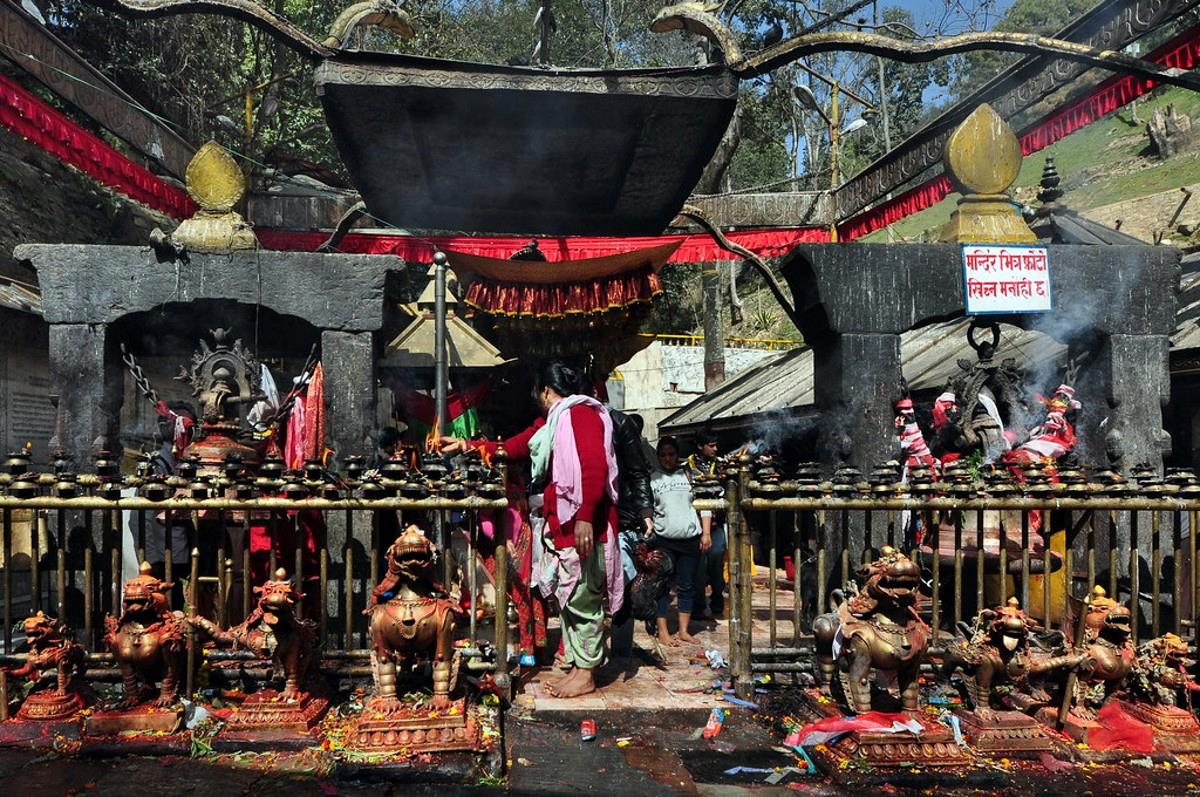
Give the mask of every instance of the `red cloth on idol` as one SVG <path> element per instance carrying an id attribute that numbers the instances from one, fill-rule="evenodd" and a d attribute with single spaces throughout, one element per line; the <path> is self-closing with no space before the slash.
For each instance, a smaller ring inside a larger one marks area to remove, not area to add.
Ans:
<path id="1" fill-rule="evenodd" d="M 305 402 L 305 416 L 303 457 L 307 460 L 324 461 L 325 423 L 325 408 L 323 396 L 323 367 L 319 361 L 314 368 L 312 377 L 306 391 Z"/>
<path id="2" fill-rule="evenodd" d="M 582 502 L 574 518 L 564 525 L 560 524 L 557 515 L 556 487 L 553 482 L 548 483 L 543 494 L 544 500 L 543 513 L 555 548 L 574 547 L 574 527 L 576 521 L 592 521 L 595 542 L 609 542 L 608 528 L 616 529 L 618 520 L 616 506 L 606 497 L 607 463 L 604 442 L 603 422 L 596 411 L 586 405 L 576 405 L 569 409 L 576 446 L 581 465 Z M 504 441 L 505 452 L 512 459 L 528 459 L 530 455 L 529 443 L 534 433 L 545 425 L 545 420 L 539 417 L 530 427 Z M 482 443 L 483 447 L 494 453 L 498 443 Z"/>
<path id="3" fill-rule="evenodd" d="M 1086 739 L 1087 745 L 1093 749 L 1103 751 L 1120 747 L 1135 753 L 1149 754 L 1154 750 L 1154 736 L 1152 728 L 1126 713 L 1115 699 L 1102 707 L 1097 716 L 1100 727 L 1089 730 Z"/>

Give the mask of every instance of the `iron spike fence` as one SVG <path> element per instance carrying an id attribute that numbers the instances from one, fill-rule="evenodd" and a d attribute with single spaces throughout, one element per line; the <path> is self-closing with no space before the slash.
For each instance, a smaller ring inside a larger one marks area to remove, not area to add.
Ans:
<path id="1" fill-rule="evenodd" d="M 93 493 L 67 497 L 44 493 L 63 490 L 63 477 L 46 474 L 0 475 L 0 553 L 3 557 L 2 593 L 4 630 L 1 665 L 24 661 L 25 655 L 13 653 L 14 629 L 26 615 L 41 610 L 71 622 L 88 650 L 88 678 L 119 681 L 119 674 L 101 641 L 105 615 L 120 613 L 122 570 L 127 570 L 130 552 L 143 562 L 153 533 L 161 533 L 163 580 L 170 581 L 180 573 L 170 544 L 179 518 L 189 524 L 187 590 L 172 592 L 172 609 L 199 612 L 223 623 L 252 610 L 250 531 L 251 516 L 265 514 L 270 543 L 269 574 L 282 565 L 289 569 L 304 597 L 297 610 L 318 622 L 324 671 L 338 677 L 370 678 L 367 618 L 362 611 L 372 588 L 379 582 L 381 559 L 392 541 L 379 538 L 382 513 L 397 513 L 396 528 L 423 515 L 460 513 L 467 543 L 461 588 L 471 590 L 469 636 L 464 651 L 467 672 L 489 672 L 502 690 L 510 686 L 508 645 L 509 577 L 503 523 L 495 522 L 495 617 L 491 640 L 480 639 L 475 571 L 483 562 L 479 547 L 480 513 L 507 509 L 502 487 L 507 473 L 501 461 L 487 484 L 471 484 L 461 497 L 438 496 L 436 483 L 427 497 L 362 497 L 342 482 L 337 497 L 276 497 L 272 495 L 152 498 L 139 495 L 118 497 L 119 488 L 144 484 L 138 479 L 71 477 L 67 492 Z M 289 530 L 295 547 L 294 561 L 277 561 L 277 534 L 301 512 L 319 512 L 327 525 L 336 517 L 344 524 L 346 543 L 340 554 L 324 546 L 317 553 L 316 573 L 309 571 L 294 524 Z M 356 544 L 355 524 L 370 516 L 371 532 L 367 546 Z M 192 694 L 197 684 L 196 656 L 189 654 L 185 694 Z M 252 660 L 249 654 L 209 651 L 207 661 Z M 8 679 L 0 667 L 0 720 L 7 716 Z M 400 480 L 373 481 L 376 492 L 399 493 L 405 488 Z M 241 561 L 229 547 L 228 529 L 241 529 Z M 15 551 L 16 528 L 27 527 L 29 538 Z M 236 485 L 211 478 L 210 491 L 221 492 Z M 28 554 L 28 568 L 18 565 L 16 553 Z M 194 654 L 198 640 L 189 633 L 189 652 Z M 188 487 L 176 484 L 169 492 L 188 493 Z M 266 677 L 269 673 L 251 669 L 245 674 Z"/>
<path id="2" fill-rule="evenodd" d="M 950 496 L 931 489 L 918 494 L 908 485 L 868 486 L 866 482 L 834 492 L 828 482 L 817 487 L 788 481 L 761 483 L 752 478 L 746 460 L 725 472 L 723 498 L 696 498 L 696 509 L 725 513 L 728 532 L 730 612 L 729 625 L 730 662 L 737 691 L 745 697 L 752 693 L 756 674 L 813 672 L 812 618 L 829 610 L 833 590 L 846 588 L 859 564 L 873 560 L 885 544 L 902 551 L 921 565 L 926 595 L 920 612 L 935 632 L 932 651 L 936 654 L 955 638 L 958 627 L 980 610 L 1015 598 L 1048 629 L 1062 629 L 1095 584 L 1135 610 L 1134 642 L 1173 632 L 1197 645 L 1198 581 L 1197 543 L 1194 531 L 1200 524 L 1200 483 L 1164 486 L 1159 478 L 1137 483 L 1017 487 L 1013 494 L 989 495 L 987 483 L 953 486 Z M 754 567 L 766 568 L 766 578 L 757 581 L 764 598 L 756 601 Z M 780 576 L 778 557 L 791 557 L 793 574 Z M 924 524 L 924 540 L 913 538 L 914 520 Z"/>

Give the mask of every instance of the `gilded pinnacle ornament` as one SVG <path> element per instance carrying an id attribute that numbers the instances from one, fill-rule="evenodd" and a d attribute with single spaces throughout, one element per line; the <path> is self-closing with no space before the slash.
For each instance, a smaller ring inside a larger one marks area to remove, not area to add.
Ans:
<path id="1" fill-rule="evenodd" d="M 1037 237 L 1025 222 L 1006 191 L 1017 178 L 1022 162 L 1020 143 L 1009 126 L 990 105 L 983 103 L 978 106 L 948 138 L 944 160 L 946 173 L 962 196 L 954 213 L 941 230 L 941 240 L 947 242 L 986 244 L 1019 243 L 1036 243 Z"/>
<path id="2" fill-rule="evenodd" d="M 185 180 L 187 192 L 201 208 L 192 217 L 180 223 L 172 236 L 174 242 L 194 252 L 225 253 L 256 248 L 258 244 L 250 224 L 233 209 L 245 196 L 247 187 L 244 175 L 228 152 L 214 141 L 209 141 L 198 150 L 186 169 Z"/>

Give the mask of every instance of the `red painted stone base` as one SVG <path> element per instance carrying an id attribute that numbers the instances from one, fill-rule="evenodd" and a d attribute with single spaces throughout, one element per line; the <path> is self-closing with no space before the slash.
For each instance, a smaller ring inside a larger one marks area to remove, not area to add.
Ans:
<path id="1" fill-rule="evenodd" d="M 222 739 L 240 736 L 254 737 L 255 733 L 266 730 L 282 731 L 298 734 L 307 734 L 317 726 L 328 710 L 329 704 L 327 698 L 309 693 L 302 693 L 299 699 L 294 701 L 280 700 L 276 690 L 262 690 L 247 697 L 230 717 L 225 728 L 221 733 Z"/>
<path id="2" fill-rule="evenodd" d="M 1200 755 L 1200 722 L 1188 711 L 1179 707 L 1159 706 L 1121 700 L 1121 707 L 1131 716 L 1149 725 L 1154 729 L 1156 745 L 1165 751 L 1174 754 L 1192 756 Z"/>
<path id="3" fill-rule="evenodd" d="M 22 704 L 16 716 L 18 720 L 50 722 L 60 722 L 73 720 L 88 703 L 82 694 L 72 691 L 62 696 L 51 690 L 43 690 L 29 695 Z"/>
<path id="4" fill-rule="evenodd" d="M 400 754 L 452 751 L 472 751 L 482 749 L 481 732 L 475 706 L 468 704 L 465 698 L 453 702 L 449 710 L 437 712 L 433 717 L 429 708 L 404 708 L 391 712 L 374 711 L 369 702 L 361 717 L 352 725 L 346 741 L 346 748 L 364 752 L 384 752 Z"/>
<path id="5" fill-rule="evenodd" d="M 56 738 L 61 737 L 70 740 L 79 740 L 81 723 L 77 717 L 64 721 L 28 720 L 14 718 L 0 723 L 0 746 L 11 746 L 49 748 L 54 746 Z"/>
<path id="6" fill-rule="evenodd" d="M 1030 716 L 1017 711 L 997 711 L 995 720 L 983 721 L 972 710 L 960 709 L 954 713 L 959 717 L 963 734 L 974 749 L 982 753 L 1010 758 L 1035 755 L 1044 752 L 1065 752 L 1065 748 L 1047 727 Z"/>
<path id="7" fill-rule="evenodd" d="M 952 731 L 939 724 L 934 725 L 925 719 L 926 728 L 921 734 L 866 732 L 850 733 L 828 746 L 829 755 L 838 762 L 843 761 L 858 762 L 876 768 L 903 767 L 963 767 L 972 764 L 971 755 L 956 743 Z M 815 718 L 844 716 L 842 710 L 827 699 L 819 701 L 816 694 L 809 694 L 810 711 Z"/>
<path id="8" fill-rule="evenodd" d="M 164 733 L 173 733 L 180 727 L 183 711 L 179 708 L 158 708 L 146 705 L 142 705 L 123 711 L 97 711 L 86 718 L 84 725 L 84 734 L 88 736 L 109 736 L 129 732 Z"/>

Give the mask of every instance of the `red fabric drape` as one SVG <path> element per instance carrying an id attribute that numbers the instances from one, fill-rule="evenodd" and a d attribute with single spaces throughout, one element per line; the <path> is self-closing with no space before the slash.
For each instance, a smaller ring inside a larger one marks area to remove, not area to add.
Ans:
<path id="1" fill-rule="evenodd" d="M 536 317 L 560 317 L 565 315 L 603 312 L 649 301 L 662 291 L 661 282 L 653 271 L 642 269 L 635 272 L 584 282 L 572 282 L 549 285 L 496 282 L 480 279 L 472 282 L 463 301 L 470 306 L 493 315 Z"/>
<path id="2" fill-rule="evenodd" d="M 319 361 L 315 367 L 304 398 L 305 403 L 304 456 L 306 460 L 324 461 L 325 447 L 325 408 L 323 388 L 323 367 Z"/>
<path id="3" fill-rule="evenodd" d="M 432 428 L 436 420 L 436 403 L 434 399 L 426 395 L 402 386 L 395 388 L 395 401 L 402 407 L 406 417 L 415 419 Z M 462 392 L 455 392 L 447 396 L 448 423 L 461 415 L 466 411 L 479 405 L 489 390 L 490 380 L 486 379 Z"/>
<path id="4" fill-rule="evenodd" d="M 0 124 L 51 154 L 109 187 L 148 207 L 175 218 L 187 218 L 195 212 L 196 206 L 183 190 L 168 183 L 114 149 L 102 140 L 10 78 L 0 74 Z"/>
<path id="5" fill-rule="evenodd" d="M 530 237 L 502 236 L 437 236 L 422 238 L 400 235 L 362 234 L 350 233 L 339 244 L 339 251 L 346 253 L 394 255 L 410 261 L 429 262 L 435 249 L 447 249 L 494 258 L 508 258 L 527 244 Z M 551 262 L 612 255 L 682 239 L 682 243 L 668 262 L 695 262 L 741 260 L 739 256 L 719 248 L 706 233 L 677 236 L 620 237 L 593 237 L 569 236 L 538 238 L 539 247 Z M 726 233 L 730 240 L 764 257 L 785 256 L 796 244 L 828 242 L 828 228 L 803 227 L 765 230 L 739 230 Z M 279 250 L 314 251 L 329 235 L 321 232 L 304 232 L 259 228 L 255 231 L 264 248 Z"/>
<path id="6" fill-rule="evenodd" d="M 1041 150 L 1151 91 L 1159 83 L 1144 78 L 1117 75 L 1105 80 L 1085 96 L 1043 118 L 1020 133 L 1019 137 L 1023 155 L 1028 155 Z M 945 198 L 953 189 L 948 178 L 941 174 L 839 225 L 840 240 L 849 241 L 885 227 L 907 216 L 930 207 Z M 1189 70 L 1200 64 L 1200 25 L 1185 31 L 1147 55 L 1146 60 L 1165 66 Z"/>

